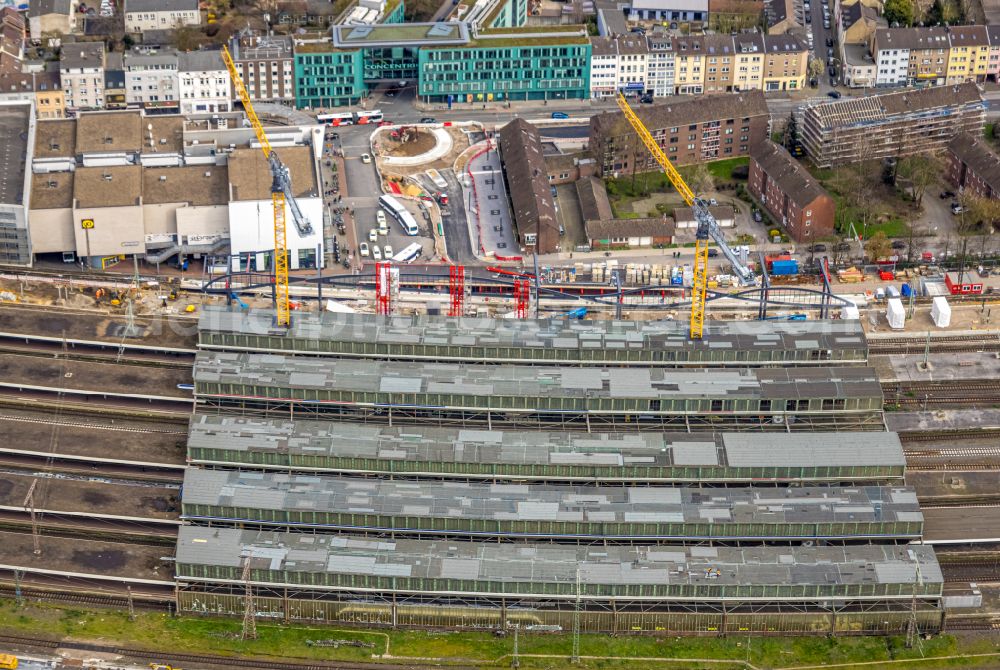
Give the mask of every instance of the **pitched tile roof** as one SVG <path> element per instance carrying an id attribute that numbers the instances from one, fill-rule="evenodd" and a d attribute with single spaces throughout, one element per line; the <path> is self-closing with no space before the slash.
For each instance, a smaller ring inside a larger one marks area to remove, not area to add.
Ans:
<path id="1" fill-rule="evenodd" d="M 973 170 L 977 176 L 989 185 L 993 191 L 1000 192 L 1000 157 L 980 138 L 974 137 L 967 133 L 961 133 L 954 138 L 948 147 L 950 151 Z"/>
<path id="2" fill-rule="evenodd" d="M 800 163 L 796 160 L 782 147 L 769 140 L 757 144 L 751 150 L 751 160 L 759 164 L 770 180 L 776 183 L 782 192 L 793 202 L 800 207 L 806 206 L 818 198 L 829 195 Z"/>
<path id="3" fill-rule="evenodd" d="M 500 129 L 498 143 L 509 187 L 515 222 L 521 235 L 538 231 L 538 249 L 543 253 L 553 252 L 558 242 L 558 223 L 548 181 L 540 135 L 536 127 L 519 117 Z"/>

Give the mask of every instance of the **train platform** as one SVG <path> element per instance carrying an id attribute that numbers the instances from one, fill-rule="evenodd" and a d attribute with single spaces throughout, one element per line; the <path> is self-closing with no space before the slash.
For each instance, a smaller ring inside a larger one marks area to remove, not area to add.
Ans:
<path id="1" fill-rule="evenodd" d="M 995 380 L 1000 378 L 1000 360 L 994 352 L 960 352 L 950 353 L 936 352 L 928 358 L 928 365 L 924 366 L 924 357 L 919 355 L 878 357 L 883 360 L 877 366 L 880 380 L 884 383 L 899 382 L 903 383 L 978 380 Z"/>
<path id="2" fill-rule="evenodd" d="M 0 474 L 0 510 L 21 512 L 25 511 L 25 498 L 33 481 L 37 480 L 33 496 L 36 509 L 83 518 L 160 520 L 169 521 L 177 518 L 179 490 L 176 486 L 166 486 L 135 482 L 126 484 L 121 480 L 96 481 L 82 477 L 74 478 L 67 476 L 40 476 L 5 472 Z"/>
<path id="3" fill-rule="evenodd" d="M 65 309 L 50 305 L 32 305 L 1 303 L 0 308 L 0 331 L 72 340 L 138 344 L 170 348 L 193 349 L 197 346 L 197 320 L 192 317 L 175 315 L 153 316 L 137 316 L 134 321 L 141 330 L 141 337 L 123 339 L 122 335 L 127 325 L 124 314 L 112 314 L 95 310 Z"/>
<path id="4" fill-rule="evenodd" d="M 962 471 L 960 464 L 947 471 L 908 471 L 906 475 L 906 483 L 915 488 L 919 499 L 924 507 L 953 503 L 974 498 L 991 498 L 997 495 L 997 472 L 978 470 Z"/>
<path id="5" fill-rule="evenodd" d="M 951 430 L 965 430 L 972 428 L 983 430 L 990 430 L 1000 428 L 1000 409 L 983 408 L 985 409 L 958 409 L 904 412 L 886 412 L 884 416 L 888 431 L 904 433 Z"/>
<path id="6" fill-rule="evenodd" d="M 995 506 L 973 504 L 964 506 L 932 507 L 923 507 L 924 523 L 923 543 L 935 545 L 962 544 L 993 544 L 1000 543 L 1000 517 Z"/>
<path id="7" fill-rule="evenodd" d="M 92 391 L 116 395 L 157 398 L 190 398 L 191 390 L 179 389 L 178 385 L 190 385 L 192 381 L 191 370 L 187 368 L 171 368 L 78 361 L 61 358 L 50 358 L 26 355 L 0 354 L 0 375 L 4 386 L 31 389 L 64 389 L 68 392 L 77 391 Z"/>
<path id="8" fill-rule="evenodd" d="M 4 556 L 0 561 L 0 571 L 16 568 L 30 575 L 36 574 L 51 577 L 61 576 L 71 584 L 74 577 L 106 579 L 120 583 L 124 581 L 161 582 L 165 585 L 171 585 L 173 576 L 173 562 L 162 558 L 173 553 L 164 546 L 103 541 L 94 539 L 66 538 L 42 534 L 40 538 L 41 555 L 34 555 L 31 533 L 0 532 L 0 543 L 4 548 Z"/>
<path id="9" fill-rule="evenodd" d="M 60 419 L 40 418 L 41 413 L 21 414 L 6 409 L 0 417 L 0 453 L 11 454 L 42 452 L 55 455 L 71 455 L 76 457 L 111 460 L 121 462 L 183 465 L 185 461 L 183 443 L 186 432 L 182 425 L 171 426 L 164 424 L 162 428 L 150 429 L 140 424 L 132 426 L 127 419 L 108 419 L 102 424 L 91 423 L 76 417 L 67 417 Z M 53 432 L 57 430 L 58 444 L 52 447 Z"/>

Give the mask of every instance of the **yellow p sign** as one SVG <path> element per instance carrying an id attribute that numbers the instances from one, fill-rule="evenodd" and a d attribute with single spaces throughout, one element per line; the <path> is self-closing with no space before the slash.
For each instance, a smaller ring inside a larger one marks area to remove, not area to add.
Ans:
<path id="1" fill-rule="evenodd" d="M 81 222 L 81 229 L 94 229 L 94 219 L 82 219 Z"/>

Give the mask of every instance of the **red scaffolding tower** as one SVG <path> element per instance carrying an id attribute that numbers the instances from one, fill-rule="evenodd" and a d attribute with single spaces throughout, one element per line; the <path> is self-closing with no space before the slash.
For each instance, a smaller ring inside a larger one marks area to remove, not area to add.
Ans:
<path id="1" fill-rule="evenodd" d="M 392 283 L 391 262 L 380 262 L 376 264 L 375 280 L 376 286 L 376 310 L 379 315 L 388 315 L 392 313 Z"/>
<path id="2" fill-rule="evenodd" d="M 456 317 L 464 315 L 465 285 L 465 277 L 464 266 L 451 265 L 449 271 L 449 290 L 451 301 L 449 316 Z"/>
<path id="3" fill-rule="evenodd" d="M 515 279 L 514 284 L 514 294 L 516 306 L 516 310 L 517 318 L 521 319 L 528 318 L 530 298 L 530 282 L 526 279 Z"/>

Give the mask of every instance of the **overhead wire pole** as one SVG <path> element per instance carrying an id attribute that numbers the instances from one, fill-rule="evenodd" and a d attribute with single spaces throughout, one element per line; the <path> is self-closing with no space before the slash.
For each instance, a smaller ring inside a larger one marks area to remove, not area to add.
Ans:
<path id="1" fill-rule="evenodd" d="M 246 556 L 242 571 L 242 580 L 245 586 L 244 601 L 244 615 L 241 640 L 251 640 L 257 638 L 255 615 L 255 608 L 251 577 L 251 556 Z"/>
<path id="2" fill-rule="evenodd" d="M 35 490 L 39 480 L 37 478 L 32 481 L 24 500 L 23 507 L 30 512 L 30 518 L 33 547 L 33 552 L 36 556 L 41 554 L 40 540 L 37 522 L 34 495 Z"/>
<path id="3" fill-rule="evenodd" d="M 671 183 L 688 205 L 692 207 L 697 223 L 694 272 L 691 306 L 690 339 L 702 339 L 703 333 L 707 287 L 708 241 L 711 236 L 731 264 L 735 275 L 742 284 L 751 284 L 754 278 L 753 274 L 728 245 L 721 229 L 705 202 L 695 195 L 653 137 L 650 132 L 629 105 L 624 95 L 619 92 L 616 97 L 616 101 L 631 126 L 662 169 Z"/>

